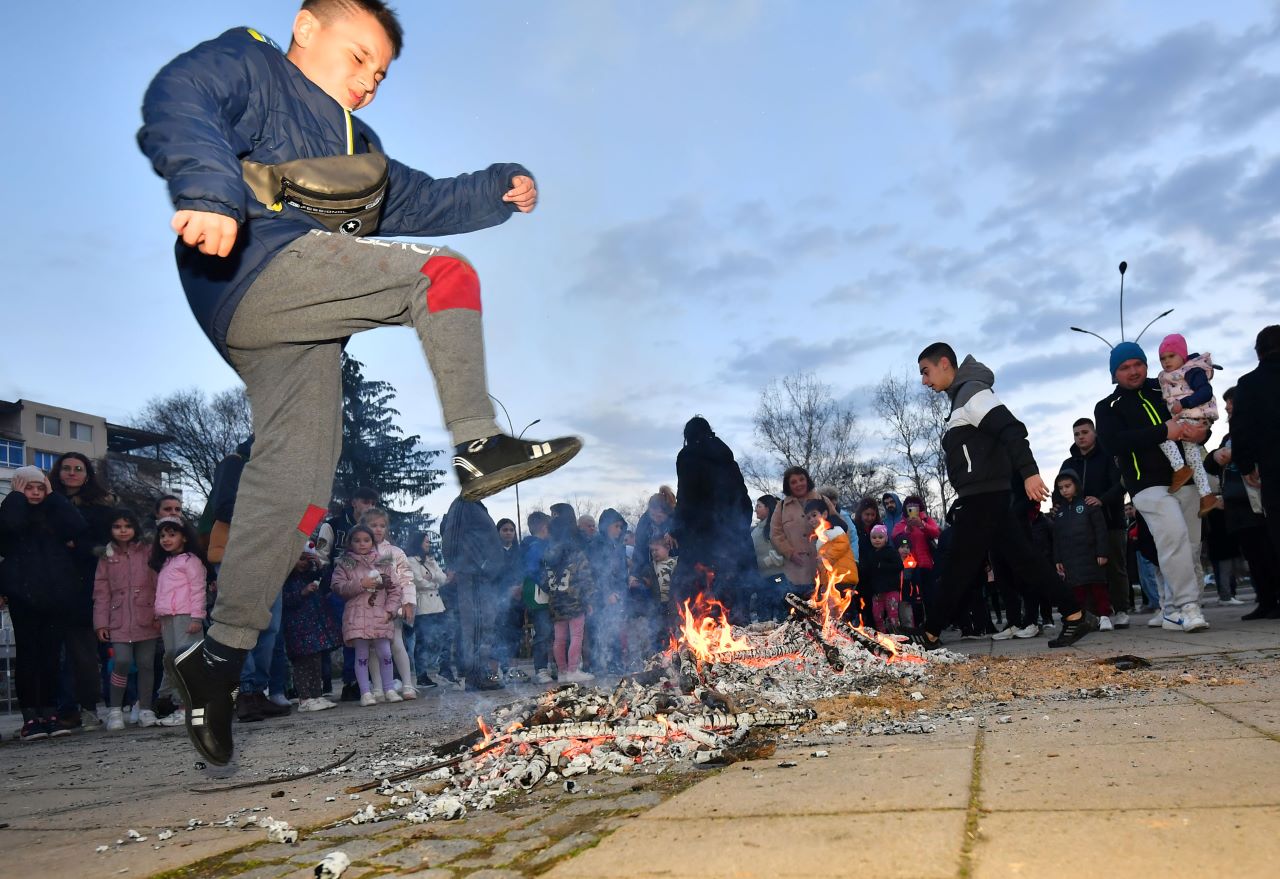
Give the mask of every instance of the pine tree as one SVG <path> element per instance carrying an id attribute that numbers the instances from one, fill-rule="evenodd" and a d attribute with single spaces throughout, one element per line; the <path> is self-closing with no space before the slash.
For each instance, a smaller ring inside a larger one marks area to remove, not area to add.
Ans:
<path id="1" fill-rule="evenodd" d="M 367 487 L 378 491 L 390 515 L 392 531 L 401 543 L 410 536 L 408 530 L 430 530 L 434 519 L 419 508 L 398 510 L 392 508 L 393 501 L 411 504 L 441 486 L 444 471 L 431 466 L 440 451 L 420 448 L 419 435 L 403 436 L 401 429 L 392 419 L 400 413 L 390 405 L 396 393 L 391 383 L 365 379 L 362 363 L 344 353 L 341 366 L 343 402 L 342 420 L 343 446 L 334 480 L 334 499 L 346 502 L 356 488 Z"/>

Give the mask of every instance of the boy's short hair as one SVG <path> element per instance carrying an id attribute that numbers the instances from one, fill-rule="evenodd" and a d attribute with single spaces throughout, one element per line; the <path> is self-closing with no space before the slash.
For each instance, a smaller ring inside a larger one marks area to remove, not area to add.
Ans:
<path id="1" fill-rule="evenodd" d="M 374 504 L 376 505 L 379 501 L 379 493 L 370 488 L 360 487 L 352 492 L 351 499 L 353 501 L 358 500 Z"/>
<path id="2" fill-rule="evenodd" d="M 1232 386 L 1222 393 L 1222 398 L 1224 402 L 1228 402 L 1233 400 L 1235 395 L 1235 386 Z"/>
<path id="3" fill-rule="evenodd" d="M 813 512 L 817 512 L 825 518 L 830 515 L 830 509 L 826 499 L 814 499 L 806 502 L 804 506 L 804 512 L 806 515 Z"/>
<path id="4" fill-rule="evenodd" d="M 526 519 L 527 526 L 531 531 L 536 530 L 541 526 L 549 523 L 551 518 L 546 512 L 540 511 L 534 511 L 529 514 Z"/>
<path id="5" fill-rule="evenodd" d="M 957 367 L 957 359 L 954 349 L 947 342 L 934 342 L 921 351 L 916 361 L 926 361 L 937 365 L 944 356 L 948 359 L 953 369 Z"/>
<path id="6" fill-rule="evenodd" d="M 1073 430 L 1078 427 L 1086 424 L 1092 428 L 1096 426 L 1094 422 L 1090 417 L 1081 417 L 1074 422 L 1072 426 Z"/>
<path id="7" fill-rule="evenodd" d="M 382 26 L 393 48 L 392 60 L 399 58 L 403 45 L 403 29 L 394 10 L 381 0 L 304 0 L 301 9 L 311 12 L 323 24 L 327 24 L 337 16 L 356 10 L 368 13 Z"/>
<path id="8" fill-rule="evenodd" d="M 669 550 L 671 547 L 671 540 L 669 534 L 657 533 L 652 536 L 648 542 L 649 547 L 660 546 Z"/>

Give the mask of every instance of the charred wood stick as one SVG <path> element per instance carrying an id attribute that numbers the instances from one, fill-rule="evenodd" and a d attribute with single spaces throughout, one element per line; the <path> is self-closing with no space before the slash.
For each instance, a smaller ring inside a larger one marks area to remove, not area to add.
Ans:
<path id="1" fill-rule="evenodd" d="M 436 762 L 381 778 L 364 784 L 352 786 L 345 789 L 347 794 L 358 793 L 377 788 L 386 783 L 394 783 L 427 774 L 442 768 L 451 767 L 488 751 L 502 744 L 508 743 L 511 737 L 505 735 L 476 750 L 460 754 L 450 759 Z"/>
<path id="2" fill-rule="evenodd" d="M 837 625 L 837 629 L 874 654 L 885 657 L 894 655 L 893 651 L 844 620 L 840 620 Z"/>
<path id="3" fill-rule="evenodd" d="M 732 663 L 744 660 L 764 660 L 784 657 L 799 652 L 797 645 L 782 644 L 770 647 L 763 647 L 715 654 L 710 661 L 714 664 Z"/>
<path id="4" fill-rule="evenodd" d="M 697 664 L 693 656 L 686 648 L 677 652 L 673 658 L 674 670 L 676 674 L 676 680 L 681 692 L 687 695 L 691 694 L 700 681 Z"/>
<path id="5" fill-rule="evenodd" d="M 332 770 L 343 764 L 355 755 L 356 751 L 352 750 L 342 757 L 324 766 L 309 771 L 296 773 L 285 776 L 277 776 L 259 780 L 214 787 L 188 788 L 189 792 L 202 793 L 215 793 L 245 789 L 279 783 L 286 783 L 310 777 Z"/>

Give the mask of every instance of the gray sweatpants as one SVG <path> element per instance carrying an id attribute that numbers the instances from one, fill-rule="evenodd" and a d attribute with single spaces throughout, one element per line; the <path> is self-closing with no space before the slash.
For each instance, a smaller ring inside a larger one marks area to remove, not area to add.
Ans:
<path id="1" fill-rule="evenodd" d="M 271 607 L 300 551 L 301 541 L 324 518 L 342 442 L 340 354 L 346 337 L 381 326 L 413 326 L 435 379 L 445 423 L 456 445 L 498 433 L 487 391 L 478 280 L 471 266 L 459 255 L 443 247 L 313 231 L 291 243 L 269 263 L 238 305 L 227 335 L 230 360 L 243 381 L 251 404 L 255 443 L 239 484 L 233 528 L 221 569 L 209 636 L 234 648 L 251 649 L 270 620 Z"/>
<path id="2" fill-rule="evenodd" d="M 1203 573 L 1200 559 L 1202 523 L 1198 515 L 1199 498 L 1195 488 L 1186 484 L 1175 494 L 1169 494 L 1167 486 L 1155 486 L 1144 489 L 1132 497 L 1133 504 L 1143 516 L 1155 540 L 1160 563 L 1159 567 L 1168 585 L 1168 599 L 1176 607 L 1198 600 L 1203 587 Z M 1166 596 L 1162 595 L 1162 606 L 1169 609 L 1165 603 Z"/>

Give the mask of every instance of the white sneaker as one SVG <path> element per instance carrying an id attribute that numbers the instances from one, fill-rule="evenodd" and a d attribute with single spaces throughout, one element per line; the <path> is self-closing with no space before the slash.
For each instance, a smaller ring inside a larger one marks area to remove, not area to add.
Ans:
<path id="1" fill-rule="evenodd" d="M 411 686 L 409 686 L 403 689 L 401 696 L 403 700 L 416 700 L 419 695 L 417 689 Z"/>
<path id="2" fill-rule="evenodd" d="M 403 685 L 402 681 L 398 679 L 394 679 L 392 689 L 398 693 L 402 693 L 403 689 Z"/>
<path id="3" fill-rule="evenodd" d="M 1198 604 L 1193 601 L 1183 605 L 1181 609 L 1183 631 L 1188 632 L 1207 630 L 1210 626 L 1204 618 L 1203 614 Z"/>
<path id="4" fill-rule="evenodd" d="M 384 698 L 386 703 L 398 703 L 404 701 L 404 697 L 394 689 L 392 689 L 385 692 Z"/>
<path id="5" fill-rule="evenodd" d="M 360 700 L 360 705 L 363 707 L 368 707 L 376 705 L 379 701 L 376 695 L 372 692 L 368 692 L 361 695 Z"/>
<path id="6" fill-rule="evenodd" d="M 589 672 L 578 670 L 562 673 L 560 677 L 561 682 L 581 683 L 595 680 L 595 675 Z"/>
<path id="7" fill-rule="evenodd" d="M 1025 627 L 1021 628 L 1014 628 L 1013 633 L 1014 637 L 1020 639 L 1024 639 L 1036 637 L 1040 634 L 1041 630 L 1039 625 L 1032 623 Z"/>
<path id="8" fill-rule="evenodd" d="M 93 731 L 101 728 L 103 724 L 95 710 L 85 709 L 81 709 L 81 724 L 83 729 L 87 731 Z"/>
<path id="9" fill-rule="evenodd" d="M 1128 628 L 1130 625 L 1130 618 L 1128 613 L 1124 612 L 1112 614 L 1111 620 L 1115 628 L 1118 629 Z"/>
<path id="10" fill-rule="evenodd" d="M 1147 627 L 1158 628 L 1163 626 L 1164 619 L 1162 612 L 1158 612 L 1150 618 L 1147 623 Z"/>
<path id="11" fill-rule="evenodd" d="M 291 707 L 292 703 L 286 695 L 278 693 L 268 696 L 269 701 L 281 707 Z"/>
<path id="12" fill-rule="evenodd" d="M 139 702 L 134 702 L 131 708 L 128 720 L 129 724 L 138 725 L 140 722 L 140 711 Z"/>
<path id="13" fill-rule="evenodd" d="M 1099 616 L 1099 631 L 1113 631 L 1114 627 L 1111 619 L 1107 616 Z"/>
<path id="14" fill-rule="evenodd" d="M 312 712 L 325 710 L 337 707 L 336 704 L 322 697 L 301 700 L 298 709 L 301 712 Z"/>
<path id="15" fill-rule="evenodd" d="M 1220 600 L 1219 604 L 1222 605 L 1239 606 L 1245 603 L 1234 596 L 1224 600 Z"/>
<path id="16" fill-rule="evenodd" d="M 136 725 L 140 727 L 155 727 L 159 722 L 154 712 L 149 709 L 140 709 L 137 714 Z"/>
<path id="17" fill-rule="evenodd" d="M 381 690 L 374 690 L 370 692 L 373 697 L 375 702 L 381 703 L 386 701 L 385 693 Z M 363 697 L 362 699 L 362 705 L 363 703 Z"/>
<path id="18" fill-rule="evenodd" d="M 118 731 L 125 729 L 125 722 L 122 708 L 111 708 L 108 713 L 106 724 L 107 731 Z"/>
<path id="19" fill-rule="evenodd" d="M 1000 641 L 1009 640 L 1015 637 L 1016 629 L 1012 626 L 1008 627 L 995 633 L 990 636 L 991 640 L 996 641 Z"/>
<path id="20" fill-rule="evenodd" d="M 547 669 L 540 669 L 536 671 L 534 679 L 536 683 L 543 684 L 548 684 L 553 683 L 555 679 Z"/>
<path id="21" fill-rule="evenodd" d="M 157 725 L 167 727 L 178 727 L 185 726 L 185 709 L 179 708 L 165 717 L 157 721 Z"/>

